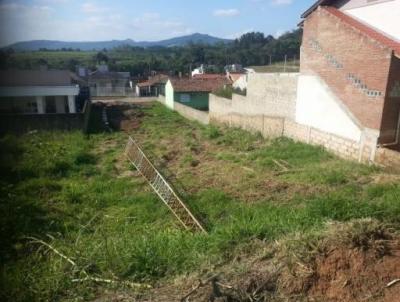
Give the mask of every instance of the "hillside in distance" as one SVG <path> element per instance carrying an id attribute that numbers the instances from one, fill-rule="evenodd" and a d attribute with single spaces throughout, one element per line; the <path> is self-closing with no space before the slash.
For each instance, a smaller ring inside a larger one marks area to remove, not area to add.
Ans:
<path id="1" fill-rule="evenodd" d="M 158 41 L 136 41 L 129 39 L 123 40 L 76 42 L 71 42 L 48 40 L 37 40 L 18 42 L 10 45 L 6 48 L 11 48 L 17 51 L 36 51 L 41 49 L 56 50 L 73 48 L 71 49 L 79 49 L 83 51 L 99 50 L 106 49 L 111 49 L 122 46 L 145 47 L 165 47 L 184 46 L 193 43 L 201 43 L 210 45 L 214 45 L 218 43 L 229 43 L 233 40 L 219 38 L 204 34 L 197 33 L 189 35 Z"/>

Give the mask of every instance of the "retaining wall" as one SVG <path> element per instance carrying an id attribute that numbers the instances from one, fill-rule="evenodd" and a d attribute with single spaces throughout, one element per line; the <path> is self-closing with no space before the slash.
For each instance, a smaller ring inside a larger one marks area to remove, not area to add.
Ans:
<path id="1" fill-rule="evenodd" d="M 378 148 L 378 149 L 376 153 L 376 157 L 375 161 L 379 164 L 392 168 L 393 170 L 400 171 L 400 152 L 384 148 Z"/>
<path id="2" fill-rule="evenodd" d="M 232 127 L 238 127 L 253 132 L 259 132 L 265 137 L 270 137 L 274 138 L 283 136 L 291 138 L 295 140 L 315 145 L 319 145 L 324 147 L 339 156 L 345 158 L 365 162 L 373 161 L 375 159 L 376 145 L 376 136 L 372 133 L 364 132 L 360 141 L 355 141 L 322 131 L 309 126 L 300 124 L 287 117 L 271 116 L 262 113 L 251 115 L 239 113 L 236 105 L 238 100 L 235 96 L 233 100 L 221 98 L 214 95 L 210 95 L 210 110 L 209 115 L 210 119 L 210 123 L 223 124 Z M 247 103 L 246 98 L 242 102 Z"/>
<path id="3" fill-rule="evenodd" d="M 197 121 L 205 125 L 209 124 L 209 115 L 207 111 L 203 111 L 197 110 L 195 109 L 177 102 L 174 102 L 174 110 L 176 111 L 186 118 L 190 120 Z M 163 104 L 166 105 L 165 97 L 160 95 L 158 98 L 158 101 Z"/>

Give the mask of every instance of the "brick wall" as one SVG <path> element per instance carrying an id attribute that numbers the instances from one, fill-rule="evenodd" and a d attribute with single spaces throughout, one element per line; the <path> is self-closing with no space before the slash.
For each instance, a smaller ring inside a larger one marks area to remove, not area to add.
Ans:
<path id="1" fill-rule="evenodd" d="M 392 52 L 377 42 L 369 38 L 323 8 L 319 8 L 305 20 L 303 41 L 301 49 L 301 74 L 316 74 L 322 78 L 349 109 L 365 128 L 380 129 L 382 121 L 384 100 L 388 83 L 388 76 L 391 63 Z"/>

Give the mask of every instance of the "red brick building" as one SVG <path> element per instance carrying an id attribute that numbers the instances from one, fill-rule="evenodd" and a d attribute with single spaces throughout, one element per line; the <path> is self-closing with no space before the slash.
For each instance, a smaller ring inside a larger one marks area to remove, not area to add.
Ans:
<path id="1" fill-rule="evenodd" d="M 301 52 L 301 72 L 299 80 L 296 114 L 296 121 L 316 128 L 363 144 L 366 139 L 377 146 L 400 149 L 400 0 L 381 0 L 325 1 L 321 0 L 316 3 L 302 15 L 303 19 L 302 25 L 304 30 Z"/>

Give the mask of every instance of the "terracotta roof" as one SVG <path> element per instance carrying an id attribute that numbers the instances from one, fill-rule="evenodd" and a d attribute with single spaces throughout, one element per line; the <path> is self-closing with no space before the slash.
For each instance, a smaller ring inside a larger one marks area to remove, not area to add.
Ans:
<path id="1" fill-rule="evenodd" d="M 151 86 L 151 85 L 150 81 L 144 81 L 146 82 L 141 82 L 136 85 L 139 87 L 146 87 Z"/>
<path id="2" fill-rule="evenodd" d="M 62 70 L 6 70 L 4 71 L 0 71 L 0 86 L 5 87 L 35 86 L 72 86 L 72 79 L 70 71 Z"/>
<path id="3" fill-rule="evenodd" d="M 199 79 L 193 78 L 195 79 L 171 79 L 172 86 L 176 92 L 212 92 L 224 86 L 225 85 L 229 85 L 233 83 L 226 78 L 212 79 Z"/>
<path id="4" fill-rule="evenodd" d="M 169 77 L 170 76 L 166 75 L 161 74 L 159 75 L 149 77 L 147 81 L 143 82 L 137 84 L 137 86 L 141 87 L 145 87 L 152 86 L 158 84 L 164 84 L 168 81 Z"/>
<path id="5" fill-rule="evenodd" d="M 150 79 L 148 80 L 152 85 L 157 84 L 164 84 L 168 81 L 169 77 L 168 75 L 160 74 L 158 75 L 156 75 L 148 78 Z"/>
<path id="6" fill-rule="evenodd" d="M 197 74 L 193 76 L 193 78 L 198 79 L 222 79 L 226 78 L 226 75 L 224 74 Z"/>
<path id="7" fill-rule="evenodd" d="M 245 73 L 230 73 L 229 75 L 230 79 L 234 82 L 241 78 L 244 74 L 245 76 Z"/>
<path id="8" fill-rule="evenodd" d="M 400 55 L 400 43 L 390 38 L 384 34 L 361 22 L 333 7 L 322 7 L 322 8 L 343 21 L 354 28 L 385 46 L 393 50 L 396 54 Z"/>

